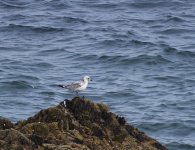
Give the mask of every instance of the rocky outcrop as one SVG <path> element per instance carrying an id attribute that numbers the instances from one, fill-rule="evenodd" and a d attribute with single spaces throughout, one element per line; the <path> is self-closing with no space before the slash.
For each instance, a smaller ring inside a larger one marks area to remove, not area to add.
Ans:
<path id="1" fill-rule="evenodd" d="M 76 96 L 73 100 L 66 100 L 57 106 L 42 110 L 32 117 L 31 117 L 26 120 L 13 124 L 8 120 L 0 117 L 0 150 L 13 150 L 11 149 L 19 150 L 101 150 L 105 149 L 110 150 L 165 150 L 167 149 L 155 140 L 149 137 L 145 134 L 129 124 L 127 124 L 124 118 L 120 117 L 115 114 L 110 112 L 107 106 L 103 104 L 94 103 L 89 100 L 84 100 Z"/>

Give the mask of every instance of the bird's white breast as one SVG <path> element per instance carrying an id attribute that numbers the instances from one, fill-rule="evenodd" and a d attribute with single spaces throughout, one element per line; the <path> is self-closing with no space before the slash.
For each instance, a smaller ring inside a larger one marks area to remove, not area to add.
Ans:
<path id="1" fill-rule="evenodd" d="M 86 89 L 88 85 L 88 82 L 83 82 L 81 86 L 76 89 L 77 91 L 81 91 Z"/>

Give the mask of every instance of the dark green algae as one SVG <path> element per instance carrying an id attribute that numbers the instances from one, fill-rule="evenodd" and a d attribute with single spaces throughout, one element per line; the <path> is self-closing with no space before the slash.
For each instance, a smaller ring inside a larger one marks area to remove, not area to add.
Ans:
<path id="1" fill-rule="evenodd" d="M 111 150 L 167 150 L 165 147 L 155 140 L 149 137 L 144 133 L 135 128 L 131 125 L 126 122 L 124 118 L 117 115 L 109 111 L 109 109 L 106 105 L 93 102 L 89 100 L 85 100 L 79 97 L 75 97 L 74 99 L 70 100 L 66 100 L 55 107 L 53 107 L 42 110 L 32 117 L 25 120 L 20 121 L 15 124 L 11 123 L 8 119 L 0 118 L 0 150 L 100 150 L 104 149 Z"/>

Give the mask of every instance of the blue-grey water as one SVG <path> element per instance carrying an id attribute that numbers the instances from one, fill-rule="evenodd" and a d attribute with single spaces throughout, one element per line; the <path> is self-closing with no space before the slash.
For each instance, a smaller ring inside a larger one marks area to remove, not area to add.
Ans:
<path id="1" fill-rule="evenodd" d="M 73 94 L 56 86 L 58 84 L 76 80 L 80 80 L 83 75 L 88 75 L 92 76 L 93 80 L 86 91 L 81 94 L 97 102 L 102 102 L 108 105 L 112 111 L 125 117 L 128 121 L 138 128 L 159 141 L 171 150 L 195 150 L 195 0 L 189 0 L 82 0 L 13 0 L 0 0 L 0 116 L 8 118 L 15 122 L 33 115 L 41 109 L 56 105 L 65 98 L 70 98 L 74 96 Z"/>

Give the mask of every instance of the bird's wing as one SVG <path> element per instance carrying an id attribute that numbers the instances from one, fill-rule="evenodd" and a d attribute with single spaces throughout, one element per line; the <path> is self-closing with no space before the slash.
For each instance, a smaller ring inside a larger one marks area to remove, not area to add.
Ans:
<path id="1" fill-rule="evenodd" d="M 64 88 L 65 88 L 69 89 L 74 90 L 82 86 L 82 83 L 80 82 L 74 82 L 76 83 L 72 83 L 64 86 Z"/>

